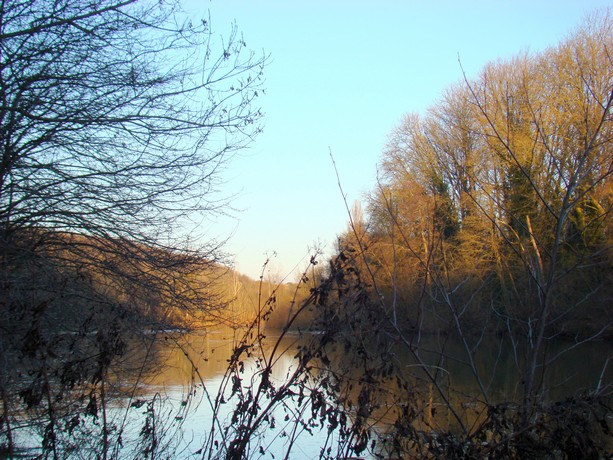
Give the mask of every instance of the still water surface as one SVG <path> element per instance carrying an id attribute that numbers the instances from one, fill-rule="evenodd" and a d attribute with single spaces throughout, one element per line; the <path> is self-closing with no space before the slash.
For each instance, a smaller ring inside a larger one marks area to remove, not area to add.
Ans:
<path id="1" fill-rule="evenodd" d="M 169 423 L 166 429 L 170 449 L 174 451 L 173 458 L 199 458 L 207 453 L 203 446 L 211 444 L 208 437 L 214 423 L 212 407 L 221 385 L 225 384 L 229 360 L 243 332 L 230 329 L 221 329 L 206 333 L 168 334 L 157 342 L 162 345 L 156 349 L 156 368 L 144 377 L 137 397 L 147 401 L 155 396 L 159 396 L 158 410 Z M 288 442 L 284 432 L 293 428 L 291 422 L 283 423 L 285 413 L 280 406 L 275 412 L 278 422 L 273 430 L 268 424 L 265 430 L 258 432 L 258 442 L 253 444 L 251 458 L 284 458 L 288 449 Z M 275 386 L 280 386 L 297 366 L 296 357 L 297 347 L 305 343 L 305 337 L 290 332 L 281 339 L 272 371 L 271 380 Z M 300 436 L 297 443 L 292 444 L 290 458 L 319 458 L 321 446 L 326 443 L 327 431 L 317 429 Z M 262 342 L 263 348 L 254 347 L 253 358 L 245 361 L 245 371 L 241 374 L 244 385 L 253 385 L 251 381 L 257 368 L 255 362 L 257 356 L 269 356 L 279 337 L 278 333 L 272 333 Z M 222 426 L 229 424 L 234 400 L 227 398 L 230 390 L 227 386 L 225 394 L 229 404 L 221 404 L 217 418 Z M 143 422 L 136 417 L 132 423 L 132 427 L 141 427 Z M 121 411 L 130 404 L 126 401 L 116 409 Z"/>
<path id="2" fill-rule="evenodd" d="M 223 427 L 232 425 L 231 414 L 237 399 L 231 399 L 232 379 L 227 379 L 228 360 L 244 332 L 231 329 L 221 329 L 203 333 L 160 332 L 151 337 L 152 348 L 135 349 L 134 362 L 138 364 L 148 355 L 150 364 L 146 370 L 139 366 L 116 382 L 121 388 L 107 415 L 116 433 L 121 433 L 122 443 L 116 443 L 118 458 L 138 458 L 144 446 L 138 442 L 146 428 L 155 434 L 155 450 L 163 458 L 190 459 L 207 457 L 207 445 L 221 452 Z M 426 421 L 432 428 L 453 429 L 455 423 L 420 366 L 424 364 L 437 375 L 437 383 L 469 426 L 483 414 L 485 395 L 490 403 L 521 400 L 521 380 L 519 371 L 523 351 L 502 340 L 494 338 L 480 339 L 473 355 L 474 368 L 481 381 L 475 380 L 475 372 L 468 366 L 464 346 L 444 337 L 430 336 L 412 342 L 419 348 L 420 365 L 414 353 L 405 346 L 395 347 L 390 355 L 398 368 L 412 383 L 410 395 L 394 387 L 385 390 L 390 393 L 389 407 L 409 397 L 420 398 L 422 411 L 434 415 Z M 544 397 L 551 400 L 559 400 L 578 391 L 602 390 L 613 382 L 612 346 L 605 341 L 578 345 L 571 341 L 558 340 L 548 342 L 548 356 L 557 358 L 542 376 Z M 322 446 L 335 446 L 335 438 L 329 438 L 325 425 L 305 427 L 293 423 L 299 410 L 290 399 L 276 409 L 274 429 L 269 422 L 262 425 L 264 429 L 257 431 L 248 458 L 320 458 Z M 278 388 L 297 367 L 297 348 L 314 337 L 290 332 L 279 341 L 270 381 Z M 244 371 L 241 376 L 243 386 L 257 386 L 257 358 L 270 355 L 280 335 L 270 332 L 244 363 Z M 351 358 L 343 348 L 330 352 L 333 361 L 330 366 L 342 369 L 351 380 Z M 227 384 L 223 392 L 228 402 L 220 405 L 218 415 L 213 417 L 214 402 L 222 384 Z M 300 434 L 289 452 L 288 433 Z M 383 416 L 377 428 L 381 434 L 389 429 Z M 97 449 L 94 439 L 91 449 Z"/>
<path id="3" fill-rule="evenodd" d="M 201 448 L 205 445 L 212 426 L 212 403 L 224 379 L 230 357 L 241 333 L 227 329 L 203 333 L 165 335 L 158 343 L 164 345 L 157 349 L 156 364 L 140 385 L 138 398 L 149 399 L 156 397 L 159 402 L 156 409 L 167 420 L 166 437 L 176 451 L 175 458 L 197 458 Z M 475 366 L 481 381 L 479 385 L 472 370 L 466 363 L 464 347 L 443 337 L 430 336 L 419 342 L 421 360 L 433 369 L 438 369 L 442 387 L 446 388 L 462 414 L 469 422 L 479 415 L 464 401 L 483 401 L 485 389 L 490 402 L 521 401 L 521 383 L 518 370 L 521 361 L 522 351 L 496 338 L 482 340 L 474 357 Z M 546 398 L 552 400 L 561 399 L 578 391 L 592 391 L 613 383 L 613 366 L 608 366 L 608 361 L 613 355 L 613 347 L 605 342 L 596 342 L 579 346 L 571 341 L 558 340 L 548 343 L 548 355 L 557 358 L 543 375 L 543 390 Z M 273 383 L 280 384 L 296 366 L 296 348 L 307 340 L 306 336 L 290 334 L 282 338 L 280 350 L 286 350 L 276 359 L 271 377 Z M 290 458 L 319 458 L 321 446 L 326 443 L 327 429 L 318 427 L 309 433 L 304 432 L 292 446 Z M 281 435 L 290 426 L 279 423 L 273 430 L 269 426 L 261 433 L 262 458 L 283 458 L 287 449 L 287 439 Z M 398 347 L 393 354 L 398 366 L 415 376 L 415 386 L 422 386 L 425 394 L 428 384 L 421 374 L 415 356 L 405 347 Z M 269 354 L 279 335 L 270 333 L 256 355 Z M 232 406 L 224 405 L 217 419 L 228 424 Z M 255 370 L 254 363 L 247 362 L 243 382 L 248 382 Z M 340 363 L 350 358 L 339 351 L 336 356 Z M 260 448 L 254 448 L 254 457 L 259 458 Z M 141 426 L 142 420 L 134 420 L 133 427 Z M 126 401 L 118 405 L 117 410 L 129 405 Z M 435 396 L 428 404 L 440 404 Z M 283 420 L 283 413 L 277 412 L 277 420 Z M 445 411 L 439 411 L 440 417 L 445 418 Z"/>

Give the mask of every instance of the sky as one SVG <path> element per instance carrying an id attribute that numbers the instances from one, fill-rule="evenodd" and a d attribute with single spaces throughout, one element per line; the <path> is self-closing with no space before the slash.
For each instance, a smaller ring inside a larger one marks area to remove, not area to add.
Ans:
<path id="1" fill-rule="evenodd" d="M 222 193 L 232 196 L 233 212 L 228 216 L 219 216 L 208 223 L 207 235 L 228 240 L 224 249 L 232 256 L 234 268 L 256 280 L 263 274 L 268 279 L 295 281 L 297 272 L 305 268 L 315 247 L 324 249 L 324 259 L 332 254 L 337 236 L 347 229 L 348 216 L 346 206 L 362 200 L 376 184 L 377 166 L 388 136 L 406 113 L 424 113 L 437 102 L 446 88 L 462 79 L 463 71 L 473 79 L 487 62 L 513 57 L 523 51 L 536 52 L 561 42 L 590 12 L 613 5 L 608 0 L 457 0 L 453 1 L 421 0 L 336 1 L 332 0 L 286 1 L 276 0 L 186 0 L 185 8 L 196 16 L 210 14 L 213 33 L 226 34 L 234 21 L 250 49 L 271 56 L 265 71 L 264 94 L 258 101 L 264 113 L 264 130 L 250 147 L 232 160 L 223 174 Z M 342 188 L 341 193 L 331 155 L 335 161 Z M 269 259 L 265 272 L 262 265 Z"/>

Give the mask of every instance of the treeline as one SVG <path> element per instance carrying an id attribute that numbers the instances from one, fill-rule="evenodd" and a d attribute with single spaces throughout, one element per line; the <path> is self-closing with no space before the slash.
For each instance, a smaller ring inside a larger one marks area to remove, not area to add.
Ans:
<path id="1" fill-rule="evenodd" d="M 317 323 L 325 349 L 343 349 L 343 359 L 328 365 L 344 408 L 357 404 L 355 420 L 364 428 L 363 414 L 390 427 L 378 441 L 386 447 L 383 457 L 442 458 L 599 458 L 610 455 L 611 431 L 604 418 L 610 414 L 611 386 L 610 354 L 605 340 L 613 338 L 612 289 L 613 131 L 613 20 L 608 10 L 590 16 L 564 42 L 538 53 L 523 53 L 511 59 L 487 64 L 474 79 L 468 76 L 446 90 L 424 115 L 408 114 L 392 133 L 381 157 L 377 186 L 368 194 L 364 211 L 358 202 L 350 213 L 348 229 L 339 238 L 337 255 L 331 260 L 328 275 L 316 291 Z M 589 353 L 594 374 L 582 388 L 570 388 L 567 399 L 558 399 L 554 394 L 575 371 L 557 373 L 556 366 L 569 359 L 571 351 Z M 364 369 L 360 379 L 346 380 L 347 368 Z M 375 436 L 369 432 L 354 452 L 360 453 Z M 502 388 L 496 383 L 509 375 L 515 383 Z M 343 400 L 343 385 L 350 389 Z M 603 352 L 595 357 L 592 346 Z"/>
<path id="2" fill-rule="evenodd" d="M 216 271 L 218 275 L 210 288 L 217 294 L 225 307 L 219 314 L 220 322 L 226 325 L 241 328 L 247 327 L 255 321 L 261 321 L 270 330 L 280 330 L 286 327 L 291 318 L 290 329 L 306 329 L 312 325 L 314 318 L 314 313 L 308 309 L 303 309 L 300 315 L 294 317 L 296 312 L 311 294 L 311 290 L 316 288 L 322 276 L 320 270 L 314 273 L 312 269 L 302 274 L 300 280 L 279 282 L 273 279 L 268 279 L 263 275 L 261 279 L 255 280 L 227 267 L 219 266 Z M 188 327 L 198 326 L 197 322 L 188 323 Z"/>
<path id="3" fill-rule="evenodd" d="M 368 196 L 364 217 L 358 206 L 348 231 L 339 239 L 339 251 L 354 255 L 363 273 L 370 273 L 372 289 L 384 298 L 390 319 L 406 330 L 454 330 L 460 319 L 465 331 L 489 331 L 530 330 L 536 338 L 555 333 L 586 336 L 611 334 L 612 267 L 613 145 L 612 91 L 613 71 L 613 21 L 607 11 L 594 15 L 564 41 L 539 53 L 522 53 L 511 59 L 487 64 L 475 78 L 466 78 L 446 90 L 439 101 L 423 115 L 408 114 L 393 131 L 381 159 L 377 187 Z"/>

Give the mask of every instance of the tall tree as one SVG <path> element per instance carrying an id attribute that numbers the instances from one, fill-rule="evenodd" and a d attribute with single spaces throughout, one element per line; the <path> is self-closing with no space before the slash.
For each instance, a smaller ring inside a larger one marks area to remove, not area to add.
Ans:
<path id="1" fill-rule="evenodd" d="M 611 177 L 613 170 L 611 150 L 613 93 L 612 20 L 607 10 L 588 18 L 571 36 L 558 45 L 536 54 L 523 53 L 512 59 L 488 64 L 476 78 L 453 86 L 423 117 L 409 116 L 392 134 L 390 144 L 382 156 L 382 185 L 372 197 L 371 214 L 372 228 L 388 228 L 386 235 L 424 235 L 423 218 L 415 213 L 417 202 L 434 204 L 426 208 L 429 219 L 443 236 L 444 244 L 423 244 L 429 250 L 405 252 L 405 259 L 412 258 L 428 280 L 428 296 L 416 296 L 418 302 L 431 304 L 431 316 L 444 321 L 436 326 L 450 328 L 465 342 L 467 360 L 479 381 L 473 357 L 477 346 L 470 346 L 469 333 L 474 326 L 485 332 L 484 323 L 506 335 L 524 350 L 519 371 L 523 375 L 526 423 L 534 416 L 543 387 L 542 376 L 553 358 L 547 346 L 549 336 L 572 330 L 586 340 L 612 333 L 613 321 L 606 307 L 612 296 L 607 282 L 611 264 Z M 400 258 L 397 241 L 393 258 L 384 259 L 395 266 L 386 272 L 398 274 L 397 266 L 409 264 Z M 404 248 L 417 247 L 410 237 L 403 238 Z M 402 216 L 402 210 L 411 210 L 411 215 Z M 406 308 L 406 312 L 427 310 Z M 446 317 L 438 306 L 446 308 Z M 484 400 L 489 398 L 483 386 Z"/>

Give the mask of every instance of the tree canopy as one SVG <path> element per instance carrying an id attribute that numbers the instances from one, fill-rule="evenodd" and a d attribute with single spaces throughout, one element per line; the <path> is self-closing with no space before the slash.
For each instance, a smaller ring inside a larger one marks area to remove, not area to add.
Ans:
<path id="1" fill-rule="evenodd" d="M 552 336 L 571 336 L 583 342 L 612 335 L 613 321 L 610 314 L 612 249 L 613 99 L 613 22 L 607 10 L 594 14 L 560 44 L 537 53 L 522 53 L 508 60 L 489 62 L 475 78 L 467 78 L 450 87 L 425 115 L 410 114 L 393 130 L 382 156 L 378 186 L 369 196 L 367 233 L 355 259 L 364 273 L 370 273 L 372 288 L 385 303 L 390 327 L 403 331 L 430 333 L 443 331 L 461 337 L 466 345 L 467 361 L 471 362 L 478 344 L 469 347 L 468 335 L 501 334 L 522 350 L 521 364 L 526 407 L 531 407 L 544 382 L 540 379 L 552 359 L 546 345 Z M 341 250 L 354 249 L 358 231 L 352 229 L 341 238 Z"/>

